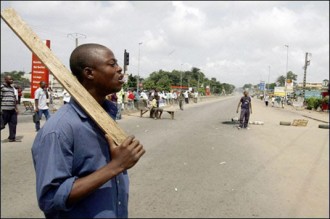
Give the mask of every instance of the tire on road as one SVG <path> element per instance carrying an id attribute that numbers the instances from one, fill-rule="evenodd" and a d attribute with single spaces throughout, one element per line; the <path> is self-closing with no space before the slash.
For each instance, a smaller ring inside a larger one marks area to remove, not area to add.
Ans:
<path id="1" fill-rule="evenodd" d="M 319 124 L 319 126 L 317 127 L 324 129 L 329 129 L 329 124 Z"/>
<path id="2" fill-rule="evenodd" d="M 284 121 L 280 121 L 280 125 L 290 126 L 291 124 L 291 122 Z"/>

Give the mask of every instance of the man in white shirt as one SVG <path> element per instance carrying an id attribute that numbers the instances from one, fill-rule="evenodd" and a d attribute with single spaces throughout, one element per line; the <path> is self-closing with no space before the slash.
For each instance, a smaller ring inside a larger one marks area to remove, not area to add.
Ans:
<path id="1" fill-rule="evenodd" d="M 65 89 L 63 92 L 63 100 L 64 104 L 71 102 L 70 101 L 71 96 Z"/>
<path id="2" fill-rule="evenodd" d="M 40 87 L 36 90 L 34 94 L 35 104 L 35 112 L 37 112 L 40 119 L 42 118 L 42 114 L 44 114 L 47 121 L 50 117 L 49 108 L 48 97 L 48 93 L 46 87 L 46 83 L 43 81 L 40 82 Z M 35 123 L 36 131 L 39 131 L 40 127 L 40 120 L 39 121 L 38 121 Z"/>

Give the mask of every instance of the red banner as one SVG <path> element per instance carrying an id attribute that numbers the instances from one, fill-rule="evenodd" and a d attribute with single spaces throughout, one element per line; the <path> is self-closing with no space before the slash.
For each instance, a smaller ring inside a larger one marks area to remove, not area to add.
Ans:
<path id="1" fill-rule="evenodd" d="M 41 80 L 42 81 L 46 82 L 46 87 L 48 87 L 49 83 L 49 71 L 34 53 L 32 55 L 32 63 L 31 82 L 31 98 L 35 99 L 34 98 L 35 89 L 36 90 L 39 88 L 40 84 Z M 50 48 L 50 40 L 46 40 L 46 42 L 45 42 L 48 48 Z"/>

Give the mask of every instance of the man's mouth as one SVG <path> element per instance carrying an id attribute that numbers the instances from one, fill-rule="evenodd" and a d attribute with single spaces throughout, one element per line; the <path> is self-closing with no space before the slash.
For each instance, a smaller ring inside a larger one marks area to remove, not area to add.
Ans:
<path id="1" fill-rule="evenodd" d="M 124 76 L 120 76 L 118 79 L 120 83 L 124 83 L 125 81 L 124 80 Z"/>

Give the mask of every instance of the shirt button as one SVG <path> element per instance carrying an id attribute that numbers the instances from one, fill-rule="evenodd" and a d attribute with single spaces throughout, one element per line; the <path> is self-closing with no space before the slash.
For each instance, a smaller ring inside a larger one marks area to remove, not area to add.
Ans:
<path id="1" fill-rule="evenodd" d="M 119 182 L 121 181 L 117 180 L 117 184 L 119 184 Z"/>
<path id="2" fill-rule="evenodd" d="M 119 200 L 118 205 L 121 205 L 121 202 Z"/>

